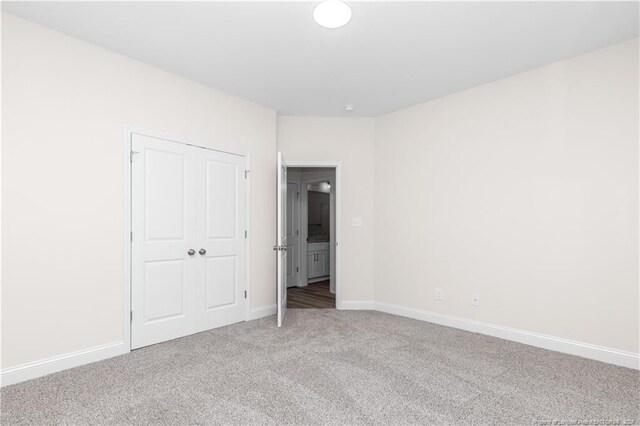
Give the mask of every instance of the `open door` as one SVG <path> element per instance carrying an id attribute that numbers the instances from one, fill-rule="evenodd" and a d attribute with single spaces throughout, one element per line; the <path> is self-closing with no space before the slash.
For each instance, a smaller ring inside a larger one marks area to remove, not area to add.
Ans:
<path id="1" fill-rule="evenodd" d="M 277 254 L 277 317 L 278 327 L 282 327 L 287 307 L 287 240 L 286 219 L 287 197 L 287 167 L 282 153 L 278 151 L 277 156 L 277 244 L 274 248 Z"/>

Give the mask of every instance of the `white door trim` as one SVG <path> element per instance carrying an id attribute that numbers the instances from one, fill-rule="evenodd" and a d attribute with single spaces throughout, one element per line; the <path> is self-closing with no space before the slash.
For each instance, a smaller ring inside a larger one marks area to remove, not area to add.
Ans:
<path id="1" fill-rule="evenodd" d="M 286 219 L 289 220 L 297 220 L 298 228 L 298 234 L 295 235 L 294 239 L 296 243 L 297 261 L 297 265 L 292 265 L 292 267 L 298 267 L 296 286 L 298 287 L 302 285 L 303 261 L 307 259 L 302 257 L 301 246 L 302 235 L 301 196 L 302 196 L 301 189 L 301 181 L 296 181 L 288 180 L 287 185 L 291 184 L 296 185 L 298 196 L 293 198 L 292 200 L 287 200 L 288 203 L 292 202 L 295 203 L 294 213 L 294 217 Z M 291 261 L 290 257 L 287 262 Z"/>
<path id="2" fill-rule="evenodd" d="M 123 186 L 124 194 L 123 205 L 124 207 L 123 212 L 124 216 L 123 221 L 123 251 L 124 255 L 123 264 L 123 353 L 127 353 L 131 351 L 131 287 L 132 281 L 131 277 L 132 235 L 132 166 L 131 160 L 132 150 L 132 136 L 134 131 L 128 128 L 124 128 L 124 135 L 123 164 L 124 174 Z"/>
<path id="3" fill-rule="evenodd" d="M 335 204 L 335 240 L 331 246 L 335 251 L 335 281 L 336 309 L 342 309 L 342 277 L 341 258 L 342 250 L 341 246 L 342 242 L 342 180 L 341 175 L 342 165 L 342 161 L 287 161 L 287 168 L 335 168 L 335 190 L 334 194 Z M 300 240 L 301 253 L 307 254 L 301 250 L 304 245 L 306 250 L 306 239 L 302 237 L 309 231 L 303 229 L 303 234 Z M 301 260 L 301 264 L 304 268 L 303 271 L 302 280 L 306 280 L 306 256 L 305 261 Z M 321 182 L 327 179 L 320 179 Z M 301 217 L 303 215 L 301 207 Z M 332 183 L 332 190 L 334 185 Z M 301 191 L 303 190 L 301 185 Z"/>
<path id="4" fill-rule="evenodd" d="M 251 193 L 251 171 L 250 154 L 245 154 L 213 149 L 206 146 L 186 142 L 179 138 L 164 135 L 132 127 L 125 127 L 124 132 L 123 166 L 124 172 L 123 188 L 124 196 L 123 203 L 124 207 L 123 228 L 123 345 L 122 353 L 127 353 L 131 351 L 131 290 L 132 282 L 131 278 L 132 252 L 131 244 L 132 226 L 132 164 L 131 160 L 132 152 L 131 144 L 133 134 L 157 138 L 185 145 L 245 157 L 246 165 L 246 185 L 245 194 L 246 200 L 245 223 L 247 234 L 245 241 L 245 289 L 247 293 L 245 304 L 245 322 L 251 318 L 251 293 L 250 288 L 251 278 L 250 274 L 251 254 L 250 250 L 252 233 L 251 228 L 251 207 L 250 203 Z"/>

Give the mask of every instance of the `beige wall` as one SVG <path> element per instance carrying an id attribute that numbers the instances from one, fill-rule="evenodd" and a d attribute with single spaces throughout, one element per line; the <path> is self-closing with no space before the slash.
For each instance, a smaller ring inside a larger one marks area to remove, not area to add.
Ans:
<path id="1" fill-rule="evenodd" d="M 357 300 L 371 300 L 373 296 L 373 196 L 373 119 L 365 118 L 337 118 L 284 116 L 278 118 L 277 142 L 279 151 L 282 151 L 287 160 L 306 161 L 342 161 L 342 217 L 338 219 L 342 221 L 342 238 L 340 242 L 342 249 L 342 281 L 339 290 L 342 301 Z M 363 218 L 363 227 L 355 228 L 351 226 L 351 218 L 355 216 Z"/>
<path id="2" fill-rule="evenodd" d="M 637 39 L 400 111 L 376 119 L 375 166 L 375 213 L 377 226 L 375 230 L 375 301 L 407 306 L 638 353 L 639 320 L 638 209 L 638 43 Z M 444 289 L 444 302 L 435 302 L 435 288 Z M 480 293 L 481 307 L 471 306 L 472 293 Z"/>
<path id="3" fill-rule="evenodd" d="M 215 148 L 251 154 L 252 187 L 251 305 L 257 307 L 275 304 L 273 243 L 275 232 L 275 185 L 276 119 L 274 111 L 192 82 L 3 13 L 2 22 L 3 251 L 2 256 L 2 368 L 123 340 L 123 138 L 125 125 Z"/>

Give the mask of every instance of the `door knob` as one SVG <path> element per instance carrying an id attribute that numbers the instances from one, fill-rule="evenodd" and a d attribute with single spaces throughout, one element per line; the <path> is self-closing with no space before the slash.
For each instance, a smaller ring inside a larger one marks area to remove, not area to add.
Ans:
<path id="1" fill-rule="evenodd" d="M 193 249 L 189 249 L 188 251 L 188 255 L 191 256 L 193 256 L 195 254 L 195 250 Z"/>
<path id="2" fill-rule="evenodd" d="M 202 247 L 199 251 L 200 256 L 201 255 L 205 255 L 206 254 L 206 250 L 203 248 Z"/>

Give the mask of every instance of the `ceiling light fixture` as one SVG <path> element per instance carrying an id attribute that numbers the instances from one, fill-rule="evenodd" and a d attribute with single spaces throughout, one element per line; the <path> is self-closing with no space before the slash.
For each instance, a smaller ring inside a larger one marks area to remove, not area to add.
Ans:
<path id="1" fill-rule="evenodd" d="M 345 106 L 345 111 L 350 112 L 354 111 L 355 110 L 355 106 L 350 104 L 346 105 Z"/>
<path id="2" fill-rule="evenodd" d="M 352 14 L 351 7 L 343 1 L 339 0 L 324 0 L 315 6 L 313 13 L 313 17 L 318 24 L 323 27 L 332 29 L 341 27 L 345 25 L 350 21 Z"/>

